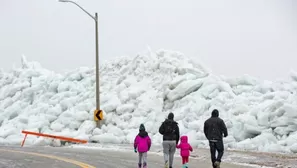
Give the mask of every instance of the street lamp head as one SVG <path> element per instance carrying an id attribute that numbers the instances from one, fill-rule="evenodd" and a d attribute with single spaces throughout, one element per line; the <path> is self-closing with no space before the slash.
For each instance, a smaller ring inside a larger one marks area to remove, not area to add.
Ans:
<path id="1" fill-rule="evenodd" d="M 57 0 L 60 2 L 67 2 L 71 3 L 75 5 L 85 12 L 87 14 L 93 19 L 94 19 L 96 23 L 97 21 L 97 16 L 95 17 L 93 16 L 83 8 L 75 2 L 71 0 Z"/>

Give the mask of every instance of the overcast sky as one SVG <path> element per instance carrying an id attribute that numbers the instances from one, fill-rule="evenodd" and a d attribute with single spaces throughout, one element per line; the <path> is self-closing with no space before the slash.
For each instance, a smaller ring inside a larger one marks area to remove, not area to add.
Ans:
<path id="1" fill-rule="evenodd" d="M 139 52 L 145 51 L 148 45 L 154 51 L 161 49 L 175 50 L 183 53 L 188 56 L 195 57 L 204 63 L 217 75 L 235 76 L 247 74 L 265 79 L 274 79 L 287 76 L 291 69 L 297 70 L 297 0 L 147 0 L 75 0 L 82 6 L 91 13 L 99 12 L 100 60 L 110 60 L 116 57 L 125 55 L 134 56 Z M 63 72 L 68 69 L 73 69 L 83 66 L 94 67 L 95 51 L 94 21 L 73 4 L 59 2 L 55 0 L 0 0 L 0 67 L 6 70 L 12 69 L 13 64 L 19 65 L 23 53 L 28 59 L 40 62 L 45 68 L 59 72 Z"/>

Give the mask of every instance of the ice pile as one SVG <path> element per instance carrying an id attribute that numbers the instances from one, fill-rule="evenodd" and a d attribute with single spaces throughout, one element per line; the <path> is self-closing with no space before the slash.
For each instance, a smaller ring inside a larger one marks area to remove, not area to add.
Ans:
<path id="1" fill-rule="evenodd" d="M 0 71 L 0 144 L 20 144 L 23 137 L 20 130 L 27 130 L 58 135 L 68 136 L 103 143 L 132 143 L 135 136 L 138 132 L 139 123 L 144 123 L 155 144 L 161 143 L 162 138 L 158 132 L 159 126 L 169 112 L 175 112 L 175 119 L 179 124 L 182 134 L 187 134 L 192 145 L 203 147 L 208 145 L 203 133 L 203 123 L 210 115 L 211 110 L 215 108 L 219 109 L 221 118 L 225 119 L 230 135 L 225 140 L 226 147 L 238 149 L 283 152 L 297 152 L 297 74 L 293 71 L 287 81 L 262 81 L 246 75 L 236 78 L 230 78 L 214 75 L 203 66 L 177 52 L 162 50 L 157 52 L 149 52 L 140 54 L 135 57 L 120 57 L 111 62 L 107 62 L 100 67 L 101 95 L 101 105 L 105 115 L 105 120 L 101 129 L 97 128 L 93 118 L 93 113 L 95 106 L 95 74 L 93 68 L 80 68 L 68 73 L 61 75 L 45 69 L 35 62 L 27 62 L 23 56 L 21 68 L 16 68 L 9 72 Z M 50 139 L 38 138 L 29 136 L 26 143 L 44 145 L 52 143 Z"/>

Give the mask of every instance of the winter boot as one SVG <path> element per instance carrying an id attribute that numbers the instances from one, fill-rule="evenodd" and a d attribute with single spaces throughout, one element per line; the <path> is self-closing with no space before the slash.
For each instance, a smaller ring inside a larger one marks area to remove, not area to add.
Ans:
<path id="1" fill-rule="evenodd" d="M 143 163 L 143 168 L 147 168 L 147 163 L 145 163 L 147 162 Z"/>
<path id="2" fill-rule="evenodd" d="M 138 168 L 142 168 L 142 164 L 140 163 L 138 163 Z"/>
<path id="3" fill-rule="evenodd" d="M 165 168 L 168 168 L 169 166 L 168 161 L 166 161 L 165 164 Z"/>
<path id="4" fill-rule="evenodd" d="M 220 162 L 217 161 L 213 164 L 217 167 L 215 168 L 220 168 Z"/>

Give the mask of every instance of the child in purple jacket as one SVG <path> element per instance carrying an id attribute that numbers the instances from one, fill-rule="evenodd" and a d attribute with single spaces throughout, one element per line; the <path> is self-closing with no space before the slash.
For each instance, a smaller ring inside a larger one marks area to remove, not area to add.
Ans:
<path id="1" fill-rule="evenodd" d="M 176 147 L 180 149 L 180 154 L 182 158 L 182 160 L 183 168 L 188 168 L 189 157 L 190 155 L 190 150 L 192 153 L 193 149 L 192 147 L 188 142 L 188 137 L 186 136 L 182 136 L 181 138 L 180 145 L 179 143 Z"/>
<path id="2" fill-rule="evenodd" d="M 147 133 L 143 124 L 140 125 L 140 126 L 138 135 L 135 137 L 134 144 L 134 150 L 136 154 L 138 150 L 139 156 L 138 168 L 141 168 L 143 164 L 143 168 L 147 168 L 147 153 L 150 149 L 151 145 L 151 140 Z"/>

